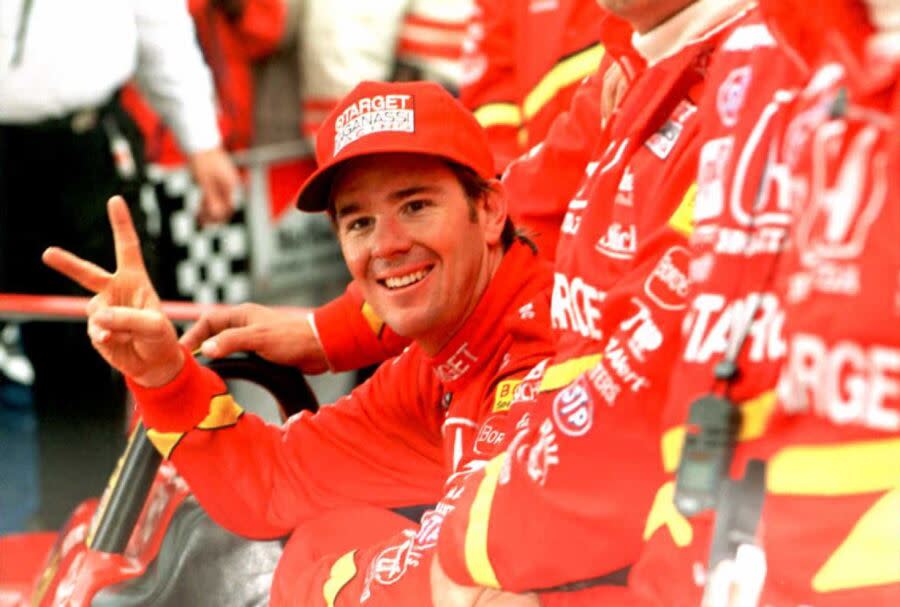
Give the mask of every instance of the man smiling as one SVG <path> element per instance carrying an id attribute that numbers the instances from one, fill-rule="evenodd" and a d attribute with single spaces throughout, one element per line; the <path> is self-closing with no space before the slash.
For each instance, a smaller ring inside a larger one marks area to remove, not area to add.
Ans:
<path id="1" fill-rule="evenodd" d="M 414 342 L 403 354 L 383 365 L 366 385 L 314 415 L 300 414 L 278 428 L 240 410 L 217 375 L 197 365 L 177 337 L 145 272 L 136 235 L 121 198 L 110 200 L 109 214 L 116 243 L 117 270 L 112 274 L 61 249 L 48 249 L 44 262 L 96 293 L 89 307 L 88 333 L 99 354 L 127 376 L 152 441 L 174 463 L 215 521 L 238 533 L 258 538 L 292 534 L 273 582 L 272 604 L 357 604 L 363 594 L 396 605 L 427 602 L 428 558 L 443 516 L 452 508 L 453 489 L 501 437 L 491 430 L 506 411 L 516 381 L 549 353 L 549 269 L 516 235 L 507 217 L 505 195 L 492 179 L 494 170 L 488 143 L 474 118 L 437 85 L 425 83 L 362 83 L 340 104 L 320 131 L 316 153 L 320 168 L 301 189 L 297 206 L 306 211 L 327 210 L 333 218 L 345 259 L 373 314 Z M 396 532 L 406 539 L 407 556 L 390 562 L 383 551 L 362 549 Z M 320 581 L 311 564 L 326 554 L 336 554 L 326 566 L 339 574 Z M 395 512 L 425 512 L 421 527 Z M 405 575 L 416 583 L 400 583 Z"/>

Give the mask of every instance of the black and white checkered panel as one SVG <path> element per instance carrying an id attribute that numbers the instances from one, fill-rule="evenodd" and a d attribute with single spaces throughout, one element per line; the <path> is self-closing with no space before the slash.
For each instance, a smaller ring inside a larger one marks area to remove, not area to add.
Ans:
<path id="1" fill-rule="evenodd" d="M 160 211 L 159 255 L 161 282 L 170 285 L 177 292 L 173 295 L 200 303 L 237 303 L 249 300 L 252 293 L 250 270 L 250 240 L 245 217 L 246 202 L 240 197 L 236 202 L 236 211 L 229 224 L 201 227 L 195 219 L 201 198 L 200 190 L 186 171 L 162 171 L 154 168 L 149 174 Z M 147 221 L 152 231 L 153 221 L 152 214 Z"/>

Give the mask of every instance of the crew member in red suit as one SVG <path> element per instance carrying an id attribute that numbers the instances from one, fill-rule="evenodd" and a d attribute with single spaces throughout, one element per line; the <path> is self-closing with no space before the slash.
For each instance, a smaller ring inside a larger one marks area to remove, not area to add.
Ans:
<path id="1" fill-rule="evenodd" d="M 604 60 L 607 44 L 617 44 L 604 30 L 603 21 L 611 16 L 593 0 L 563 0 L 559 2 L 536 2 L 532 0 L 479 0 L 476 5 L 463 49 L 463 78 L 459 97 L 486 129 L 499 171 L 503 171 L 511 161 L 545 139 L 555 117 L 569 108 L 573 96 L 582 80 L 595 73 L 602 62 L 604 74 L 613 65 L 619 75 L 627 73 L 629 80 L 634 74 L 634 66 L 626 65 L 623 73 L 611 59 Z M 622 30 L 631 31 L 622 23 Z M 627 36 L 621 38 L 627 45 Z"/>
<path id="2" fill-rule="evenodd" d="M 648 62 L 608 124 L 593 161 L 587 165 L 584 186 L 570 203 L 557 250 L 552 319 L 558 335 L 556 356 L 517 397 L 526 405 L 527 419 L 520 419 L 513 404 L 511 443 L 485 470 L 469 478 L 456 509 L 449 516 L 440 535 L 433 597 L 436 605 L 469 605 L 493 599 L 497 592 L 480 587 L 532 593 L 535 604 L 587 604 L 628 599 L 624 590 L 597 585 L 635 560 L 641 549 L 645 520 L 660 482 L 659 425 L 689 297 L 689 242 L 700 150 L 698 105 L 705 94 L 709 67 L 730 33 L 746 18 L 752 2 L 611 3 L 610 9 L 631 22 L 638 34 L 632 43 Z"/>
<path id="3" fill-rule="evenodd" d="M 316 145 L 319 168 L 300 190 L 298 206 L 306 211 L 327 211 L 333 219 L 348 267 L 374 314 L 413 342 L 402 354 L 381 366 L 369 382 L 319 413 L 297 415 L 281 427 L 270 426 L 238 407 L 217 375 L 197 365 L 163 314 L 143 267 L 130 219 L 120 199 L 112 199 L 108 209 L 116 240 L 118 269 L 113 275 L 61 249 L 48 249 L 44 261 L 95 293 L 89 311 L 89 335 L 100 354 L 127 377 L 152 442 L 175 465 L 214 520 L 237 533 L 253 537 L 276 537 L 294 532 L 274 577 L 272 599 L 274 605 L 296 604 L 305 570 L 318 555 L 360 548 L 396 532 L 418 533 L 418 524 L 395 512 L 426 511 L 421 529 L 428 530 L 441 510 L 436 505 L 499 439 L 491 430 L 505 414 L 514 386 L 530 368 L 549 354 L 549 266 L 518 236 L 507 217 L 505 196 L 494 180 L 493 160 L 483 131 L 470 113 L 435 83 L 364 83 L 356 87 L 329 117 Z M 351 552 L 340 562 L 356 571 L 368 567 Z M 329 584 L 332 602 L 343 584 Z M 428 564 L 423 562 L 420 576 L 427 580 Z"/>

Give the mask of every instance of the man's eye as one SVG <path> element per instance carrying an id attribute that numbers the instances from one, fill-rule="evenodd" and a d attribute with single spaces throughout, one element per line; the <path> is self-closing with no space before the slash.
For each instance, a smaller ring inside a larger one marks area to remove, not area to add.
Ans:
<path id="1" fill-rule="evenodd" d="M 372 219 L 368 217 L 362 217 L 360 218 L 352 219 L 345 224 L 345 229 L 347 232 L 351 232 L 363 230 L 370 226 L 372 223 Z"/>
<path id="2" fill-rule="evenodd" d="M 415 213 L 420 211 L 431 205 L 430 204 L 430 201 L 422 199 L 416 199 L 418 200 L 413 200 L 406 203 L 406 207 L 407 211 Z"/>

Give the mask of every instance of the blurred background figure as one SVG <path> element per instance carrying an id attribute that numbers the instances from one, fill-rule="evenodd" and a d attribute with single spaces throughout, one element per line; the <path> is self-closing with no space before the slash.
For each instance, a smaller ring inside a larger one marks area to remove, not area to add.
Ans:
<path id="1" fill-rule="evenodd" d="M 0 292 L 73 294 L 71 286 L 40 266 L 40 252 L 50 242 L 63 243 L 111 268 L 113 248 L 106 227 L 105 200 L 113 194 L 123 194 L 138 219 L 143 217 L 138 200 L 144 166 L 143 137 L 120 103 L 120 89 L 133 77 L 170 126 L 204 195 L 200 211 L 205 220 L 220 221 L 229 217 L 238 174 L 222 148 L 215 115 L 212 83 L 198 47 L 191 21 L 182 0 L 0 0 Z M 84 326 L 28 322 L 22 326 L 23 345 L 35 371 L 33 393 L 40 429 L 42 504 L 39 525 L 57 526 L 77 501 L 99 492 L 122 446 L 123 387 L 84 341 Z"/>
<path id="2" fill-rule="evenodd" d="M 554 118 L 569 107 L 573 94 L 582 80 L 596 71 L 605 53 L 601 38 L 601 25 L 607 14 L 595 0 L 477 0 L 474 14 L 469 26 L 463 53 L 463 74 L 460 99 L 471 110 L 488 133 L 498 170 L 502 171 L 511 161 L 544 140 Z"/>
<path id="3" fill-rule="evenodd" d="M 367 0 L 308 0 L 302 7 L 299 33 L 299 53 L 302 77 L 300 86 L 302 101 L 302 133 L 311 140 L 322 121 L 341 98 L 361 80 L 429 80 L 437 82 L 454 93 L 458 90 L 462 74 L 461 62 L 462 46 L 468 21 L 473 9 L 473 0 L 382 0 L 378 2 Z"/>

